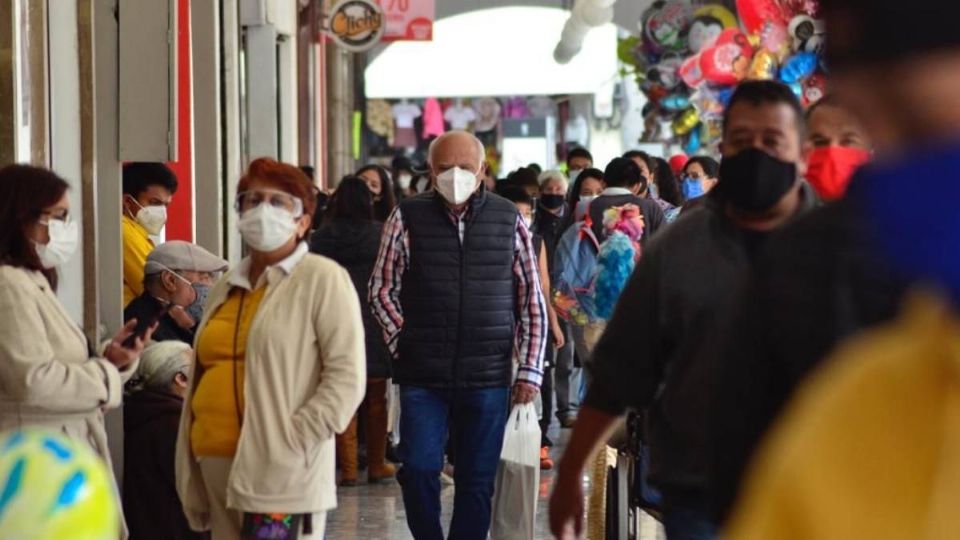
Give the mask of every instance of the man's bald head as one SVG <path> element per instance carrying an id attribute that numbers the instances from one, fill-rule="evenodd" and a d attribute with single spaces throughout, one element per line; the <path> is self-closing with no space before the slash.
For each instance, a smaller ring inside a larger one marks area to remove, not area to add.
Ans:
<path id="1" fill-rule="evenodd" d="M 455 166 L 479 175 L 483 172 L 483 167 L 485 152 L 482 142 L 472 134 L 465 131 L 450 131 L 432 141 L 428 153 L 428 163 L 434 177 Z"/>

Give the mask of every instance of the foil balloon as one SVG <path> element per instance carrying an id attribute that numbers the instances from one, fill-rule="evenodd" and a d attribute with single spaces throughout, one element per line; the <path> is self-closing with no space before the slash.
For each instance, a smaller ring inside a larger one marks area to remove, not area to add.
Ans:
<path id="1" fill-rule="evenodd" d="M 694 17 L 710 17 L 719 21 L 723 25 L 724 29 L 729 28 L 734 28 L 738 26 L 738 21 L 735 15 L 728 9 L 722 5 L 714 4 L 708 4 L 695 9 L 694 13 Z"/>
<path id="2" fill-rule="evenodd" d="M 679 136 L 683 136 L 691 132 L 700 122 L 699 114 L 695 108 L 690 108 L 681 113 L 674 121 L 671 126 L 675 135 Z"/>
<path id="3" fill-rule="evenodd" d="M 718 92 L 712 89 L 708 85 L 704 85 L 693 94 L 690 99 L 694 106 L 699 111 L 701 119 L 705 120 L 711 118 L 721 118 L 725 108 L 719 97 Z"/>
<path id="4" fill-rule="evenodd" d="M 819 60 L 816 54 L 803 52 L 797 54 L 786 61 L 780 71 L 779 77 L 781 81 L 789 85 L 798 82 L 814 73 L 818 64 Z"/>
<path id="5" fill-rule="evenodd" d="M 787 85 L 799 100 L 802 102 L 803 98 L 803 87 L 800 82 L 795 82 L 787 84 Z"/>
<path id="6" fill-rule="evenodd" d="M 746 78 L 754 52 L 745 34 L 738 29 L 726 29 L 718 38 L 715 44 L 701 52 L 701 68 L 704 78 L 709 82 L 720 85 L 733 85 Z"/>
<path id="7" fill-rule="evenodd" d="M 784 60 L 789 54 L 791 50 L 791 40 L 786 27 L 771 21 L 765 21 L 762 26 L 758 38 L 759 47 L 768 51 L 774 55 L 778 61 Z"/>
<path id="8" fill-rule="evenodd" d="M 791 20 L 788 27 L 788 32 L 792 39 L 792 47 L 795 52 L 808 52 L 822 54 L 825 43 L 825 37 L 826 29 L 824 21 L 815 19 L 807 15 L 799 15 Z"/>
<path id="9" fill-rule="evenodd" d="M 672 56 L 664 58 L 657 64 L 648 69 L 647 76 L 648 81 L 670 91 L 680 85 L 681 81 L 679 72 L 683 61 L 679 57 Z"/>
<path id="10" fill-rule="evenodd" d="M 683 61 L 680 68 L 679 74 L 684 83 L 691 88 L 697 88 L 704 80 L 703 72 L 700 66 L 700 55 L 695 55 Z"/>
<path id="11" fill-rule="evenodd" d="M 690 133 L 685 145 L 683 149 L 686 154 L 691 155 L 695 154 L 701 148 L 701 126 L 699 123 Z"/>
<path id="12" fill-rule="evenodd" d="M 709 16 L 699 16 L 694 18 L 686 30 L 685 29 L 689 51 L 696 53 L 716 41 L 716 40 L 725 28 L 719 20 Z"/>
<path id="13" fill-rule="evenodd" d="M 765 21 L 771 21 L 779 24 L 785 27 L 787 22 L 784 17 L 777 0 L 736 0 L 736 7 L 744 27 L 749 34 L 754 34 L 759 33 Z"/>
<path id="14" fill-rule="evenodd" d="M 689 97 L 683 94 L 672 94 L 662 99 L 660 103 L 662 108 L 668 111 L 680 111 L 689 108 L 691 104 Z"/>
<path id="15" fill-rule="evenodd" d="M 802 101 L 805 106 L 809 106 L 817 102 L 826 95 L 826 81 L 823 75 L 818 73 L 810 76 L 803 84 L 803 92 Z"/>
<path id="16" fill-rule="evenodd" d="M 686 1 L 676 0 L 656 0 L 645 13 L 642 20 L 642 33 L 645 41 L 656 51 L 670 51 L 679 52 L 685 50 L 687 46 L 684 32 L 692 16 L 692 8 Z"/>
<path id="17" fill-rule="evenodd" d="M 771 80 L 775 78 L 778 66 L 776 58 L 774 54 L 766 50 L 761 50 L 755 55 L 751 64 L 747 78 L 751 80 Z"/>

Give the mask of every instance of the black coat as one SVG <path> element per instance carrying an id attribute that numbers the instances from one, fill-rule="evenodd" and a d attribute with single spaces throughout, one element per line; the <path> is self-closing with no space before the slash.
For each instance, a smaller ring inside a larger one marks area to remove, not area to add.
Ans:
<path id="1" fill-rule="evenodd" d="M 152 335 L 152 341 L 181 341 L 192 346 L 194 341 L 194 330 L 186 330 L 180 327 L 170 315 L 164 315 L 158 322 L 157 328 Z M 127 322 L 135 318 L 139 321 L 150 318 L 164 306 L 149 293 L 145 292 L 132 301 L 124 310 L 124 321 Z"/>
<path id="2" fill-rule="evenodd" d="M 310 244 L 311 252 L 330 258 L 342 266 L 348 271 L 359 297 L 364 324 L 367 361 L 368 378 L 390 378 L 392 374 L 391 357 L 383 338 L 382 329 L 373 317 L 368 300 L 368 282 L 377 258 L 382 230 L 382 224 L 370 221 L 337 220 L 323 225 L 313 234 Z"/>
<path id="3" fill-rule="evenodd" d="M 190 531 L 175 486 L 175 450 L 183 399 L 168 393 L 145 389 L 126 397 L 124 409 L 124 485 L 122 502 L 131 540 L 198 540 L 206 537 L 202 534 Z"/>

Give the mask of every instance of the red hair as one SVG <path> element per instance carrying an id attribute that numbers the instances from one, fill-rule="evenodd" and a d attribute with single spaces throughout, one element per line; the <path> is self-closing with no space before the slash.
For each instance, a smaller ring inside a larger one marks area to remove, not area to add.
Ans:
<path id="1" fill-rule="evenodd" d="M 257 180 L 268 184 L 272 187 L 298 198 L 303 202 L 304 214 L 313 217 L 317 203 L 317 190 L 313 183 L 300 168 L 265 157 L 253 161 L 239 181 L 237 190 L 238 194 L 247 191 L 252 181 Z"/>

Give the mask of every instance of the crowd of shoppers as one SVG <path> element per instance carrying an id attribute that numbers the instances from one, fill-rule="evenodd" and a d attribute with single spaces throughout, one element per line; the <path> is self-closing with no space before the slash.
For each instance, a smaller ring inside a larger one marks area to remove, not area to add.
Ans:
<path id="1" fill-rule="evenodd" d="M 425 172 L 400 157 L 387 168 L 371 164 L 340 180 L 325 209 L 318 210 L 318 190 L 302 169 L 266 158 L 253 161 L 238 183 L 235 209 L 247 255 L 235 268 L 197 245 L 160 241 L 177 178 L 162 164 L 130 163 L 123 174 L 124 328 L 102 344 L 88 338 L 57 298 L 58 272 L 79 245 L 79 226 L 71 219 L 67 183 L 49 170 L 17 164 L 0 169 L 0 310 L 10 315 L 0 327 L 0 427 L 43 426 L 87 442 L 109 463 L 104 412 L 124 404 L 124 516 L 133 538 L 251 538 L 281 529 L 320 539 L 339 486 L 358 484 L 364 445 L 368 482 L 399 479 L 409 528 L 416 539 L 442 539 L 440 480 L 445 461 L 455 462 L 451 539 L 487 538 L 495 478 L 510 404 L 540 403 L 541 468 L 551 468 L 552 419 L 573 430 L 559 466 L 549 511 L 552 534 L 573 539 L 583 531 L 583 471 L 628 411 L 645 420 L 638 432 L 650 454 L 648 481 L 662 495 L 659 508 L 668 539 L 952 537 L 956 531 L 956 412 L 960 277 L 956 119 L 930 103 L 959 105 L 960 42 L 943 21 L 939 32 L 888 32 L 901 11 L 900 3 L 821 0 L 833 36 L 848 33 L 828 46 L 834 94 L 805 111 L 791 88 L 773 81 L 743 82 L 730 97 L 723 119 L 721 162 L 699 155 L 675 164 L 634 150 L 597 168 L 586 148 L 568 151 L 564 172 L 524 166 L 495 183 L 482 142 L 467 132 L 451 131 L 431 143 Z M 595 265 L 615 234 L 610 218 L 628 210 L 635 223 L 633 270 L 609 320 L 585 322 L 572 317 L 557 288 L 573 265 Z M 390 382 L 399 386 L 400 426 L 389 427 Z M 399 470 L 387 461 L 390 429 L 400 431 Z M 925 189 L 902 188 L 921 173 Z"/>

